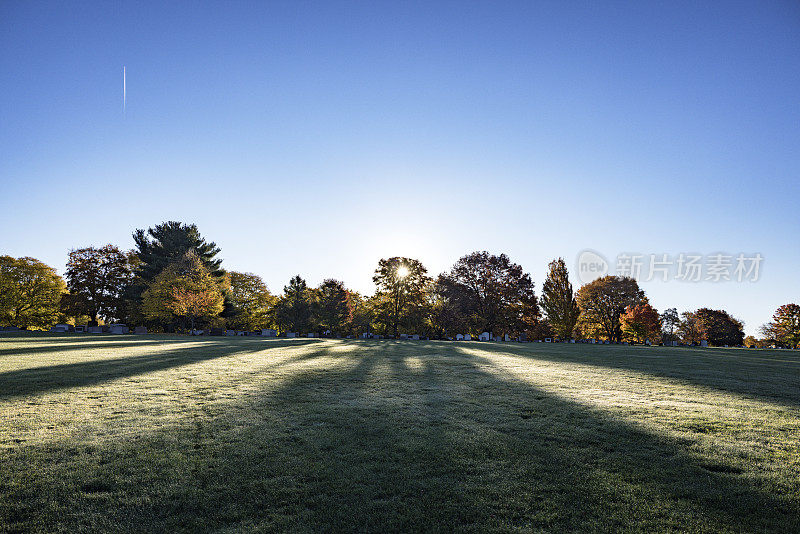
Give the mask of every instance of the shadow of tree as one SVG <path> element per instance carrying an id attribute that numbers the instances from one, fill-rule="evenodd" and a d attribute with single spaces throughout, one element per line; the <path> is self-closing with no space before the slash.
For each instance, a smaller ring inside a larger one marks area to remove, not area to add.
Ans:
<path id="1" fill-rule="evenodd" d="M 741 349 L 722 349 L 589 345 L 532 343 L 528 344 L 515 344 L 483 343 L 474 347 L 489 353 L 508 353 L 544 362 L 569 363 L 636 372 L 656 377 L 671 379 L 688 384 L 730 393 L 744 395 L 793 408 L 800 407 L 800 355 L 787 355 L 781 358 L 765 358 L 758 354 L 750 354 Z"/>
<path id="2" fill-rule="evenodd" d="M 73 343 L 62 343 L 44 344 L 39 342 L 35 342 L 27 347 L 16 346 L 9 348 L 0 349 L 0 357 L 34 354 L 44 354 L 68 352 L 87 350 L 146 347 L 160 345 L 173 345 L 184 340 L 162 340 L 143 338 L 129 341 L 113 340 L 107 338 L 102 340 L 98 339 L 92 340 L 83 340 Z"/>
<path id="3" fill-rule="evenodd" d="M 313 339 L 285 340 L 239 340 L 233 341 L 201 340 L 188 338 L 185 343 L 179 343 L 176 347 L 165 350 L 160 348 L 166 344 L 174 346 L 176 342 L 156 342 L 145 346 L 154 352 L 117 358 L 94 359 L 78 362 L 22 369 L 0 373 L 0 400 L 7 400 L 15 397 L 46 392 L 60 389 L 92 385 L 121 378 L 134 376 L 242 353 L 315 344 L 321 341 Z M 125 343 L 111 344 L 109 348 L 126 347 Z"/>
<path id="4" fill-rule="evenodd" d="M 167 530 L 396 531 L 744 531 L 798 532 L 800 512 L 790 493 L 780 496 L 760 478 L 739 471 L 731 464 L 709 461 L 693 452 L 689 443 L 650 434 L 623 420 L 549 394 L 530 385 L 488 371 L 483 359 L 463 353 L 438 357 L 436 344 L 410 346 L 397 343 L 364 344 L 356 351 L 343 354 L 333 366 L 307 367 L 280 383 L 235 404 L 219 406 L 217 412 L 200 414 L 183 427 L 144 433 L 126 442 L 108 442 L 84 454 L 85 470 L 65 476 L 64 469 L 39 469 L 34 484 L 1 488 L 16 502 L 40 504 L 7 508 L 7 519 L 70 528 L 109 528 L 137 531 Z M 22 448 L 6 463 L 14 469 L 35 468 L 74 444 Z M 309 362 L 326 353 L 321 349 L 303 357 Z"/>

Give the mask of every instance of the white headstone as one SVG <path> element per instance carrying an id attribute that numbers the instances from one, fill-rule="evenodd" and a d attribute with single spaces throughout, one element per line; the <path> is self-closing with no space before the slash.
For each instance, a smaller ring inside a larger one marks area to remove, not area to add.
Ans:
<path id="1" fill-rule="evenodd" d="M 472 339 L 470 334 L 465 334 L 463 337 L 464 341 L 471 341 L 471 339 Z"/>
<path id="2" fill-rule="evenodd" d="M 464 335 L 462 334 L 457 334 L 456 336 L 456 340 L 459 341 L 464 340 Z"/>

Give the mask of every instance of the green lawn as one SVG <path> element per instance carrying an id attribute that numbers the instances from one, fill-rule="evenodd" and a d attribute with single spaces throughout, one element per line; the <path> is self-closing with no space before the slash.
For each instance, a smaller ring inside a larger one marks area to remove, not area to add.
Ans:
<path id="1" fill-rule="evenodd" d="M 403 341 L 281 340 L 139 336 L 29 335 L 0 336 L 0 531 L 329 531 L 663 531 L 800 532 L 800 352 L 735 349 L 701 349 L 579 345 Z"/>

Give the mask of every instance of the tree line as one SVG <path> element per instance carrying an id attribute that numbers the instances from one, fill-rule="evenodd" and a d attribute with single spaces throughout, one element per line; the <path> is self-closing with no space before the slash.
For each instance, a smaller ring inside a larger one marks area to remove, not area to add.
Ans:
<path id="1" fill-rule="evenodd" d="M 33 258 L 0 256 L 0 325 L 42 330 L 56 323 L 95 325 L 114 322 L 146 326 L 153 331 L 184 332 L 204 327 L 254 331 L 272 327 L 280 332 L 315 333 L 334 336 L 356 336 L 368 332 L 394 338 L 401 333 L 415 333 L 434 339 L 448 339 L 459 333 L 476 335 L 482 332 L 530 339 L 596 339 L 614 342 L 699 344 L 703 339 L 712 345 L 798 346 L 800 339 L 800 306 L 789 303 L 777 309 L 772 321 L 762 327 L 763 339 L 744 338 L 743 323 L 724 311 L 704 308 L 679 314 L 674 307 L 658 314 L 634 278 L 605 275 L 574 290 L 563 257 L 550 262 L 540 297 L 536 294 L 532 277 L 506 255 L 474 252 L 461 257 L 450 270 L 432 278 L 420 260 L 403 257 L 381 258 L 374 272 L 375 294 L 363 296 L 336 279 L 326 279 L 317 287 L 310 287 L 299 274 L 290 279 L 280 295 L 273 295 L 258 275 L 223 269 L 219 246 L 204 239 L 195 225 L 171 221 L 133 232 L 135 248 L 126 252 L 113 245 L 70 250 L 64 279 L 54 269 Z"/>

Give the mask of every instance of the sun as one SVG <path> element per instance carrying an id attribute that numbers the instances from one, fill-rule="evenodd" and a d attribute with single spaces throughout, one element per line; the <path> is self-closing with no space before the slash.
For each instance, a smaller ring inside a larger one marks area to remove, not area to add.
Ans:
<path id="1" fill-rule="evenodd" d="M 396 273 L 398 278 L 404 278 L 409 274 L 409 270 L 406 266 L 400 265 L 402 266 L 398 267 Z"/>

